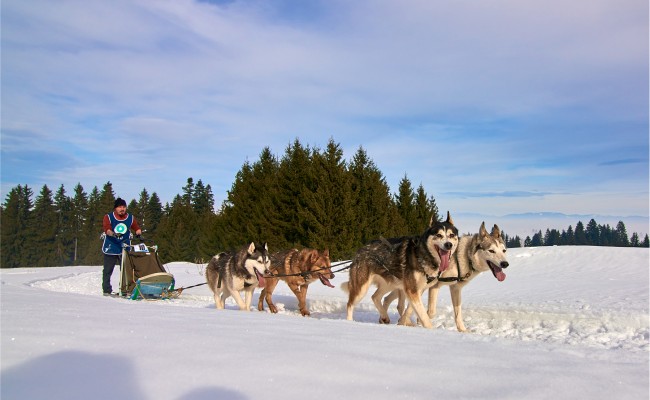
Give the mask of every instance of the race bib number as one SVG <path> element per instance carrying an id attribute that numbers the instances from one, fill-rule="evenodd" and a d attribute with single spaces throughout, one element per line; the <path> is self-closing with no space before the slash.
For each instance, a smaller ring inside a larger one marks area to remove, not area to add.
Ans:
<path id="1" fill-rule="evenodd" d="M 126 225 L 123 223 L 119 223 L 121 224 L 116 225 L 115 230 L 114 228 L 115 233 L 122 235 L 126 233 L 128 229 Z"/>

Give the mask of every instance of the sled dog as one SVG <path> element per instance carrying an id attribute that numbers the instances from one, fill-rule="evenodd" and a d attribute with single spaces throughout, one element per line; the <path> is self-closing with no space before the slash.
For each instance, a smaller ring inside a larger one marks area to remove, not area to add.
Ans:
<path id="1" fill-rule="evenodd" d="M 271 261 L 270 276 L 265 276 L 266 284 L 260 295 L 258 305 L 258 310 L 263 312 L 265 299 L 272 313 L 277 313 L 277 309 L 272 300 L 272 294 L 279 280 L 283 280 L 295 295 L 298 300 L 300 312 L 304 316 L 309 316 L 310 314 L 306 304 L 306 300 L 308 285 L 318 278 L 325 286 L 334 287 L 329 280 L 335 278 L 331 270 L 331 265 L 329 255 L 329 250 L 320 251 L 313 249 L 306 248 L 301 250 L 293 249 L 275 253 L 270 256 Z M 274 275 L 280 275 L 275 278 Z"/>
<path id="2" fill-rule="evenodd" d="M 456 328 L 460 332 L 466 332 L 462 317 L 462 304 L 461 291 L 468 283 L 481 273 L 490 270 L 495 278 L 501 283 L 506 277 L 503 269 L 509 266 L 506 256 L 506 247 L 499 228 L 495 223 L 489 235 L 483 222 L 477 234 L 464 236 L 460 238 L 457 250 L 453 258 L 451 267 L 442 273 L 434 285 L 429 288 L 428 318 L 433 318 L 436 312 L 438 292 L 442 286 L 449 286 L 455 317 Z M 409 306 L 400 319 L 401 323 L 409 324 L 411 311 Z M 385 300 L 384 305 L 386 310 L 397 293 L 391 293 Z"/>
<path id="3" fill-rule="evenodd" d="M 238 251 L 219 253 L 212 258 L 205 269 L 207 283 L 214 294 L 214 298 L 217 309 L 223 309 L 227 298 L 232 296 L 241 310 L 250 311 L 253 291 L 257 287 L 263 288 L 265 284 L 264 273 L 268 273 L 270 262 L 267 244 L 262 245 L 252 242 Z M 245 301 L 241 298 L 240 291 L 245 291 Z"/>
<path id="4" fill-rule="evenodd" d="M 349 272 L 350 280 L 342 285 L 342 289 L 350 294 L 347 306 L 347 319 L 352 321 L 354 307 L 366 294 L 371 284 L 377 285 L 377 289 L 371 297 L 380 314 L 379 323 L 391 323 L 382 301 L 383 296 L 396 289 L 402 290 L 418 316 L 424 321 L 423 325 L 427 328 L 432 328 L 421 300 L 421 294 L 426 288 L 434 283 L 438 275 L 448 269 L 451 257 L 458 245 L 458 230 L 453 224 L 450 214 L 447 212 L 447 220 L 443 222 L 431 220 L 430 225 L 420 237 L 407 237 L 377 240 L 359 249 L 353 259 Z"/>

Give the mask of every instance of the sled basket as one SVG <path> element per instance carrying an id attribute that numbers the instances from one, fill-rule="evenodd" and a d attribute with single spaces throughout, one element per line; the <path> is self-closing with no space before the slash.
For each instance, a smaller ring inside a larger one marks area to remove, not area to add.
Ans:
<path id="1" fill-rule="evenodd" d="M 145 299 L 164 299 L 172 297 L 170 293 L 173 293 L 175 281 L 173 275 L 165 272 L 156 273 L 139 278 L 136 282 L 135 287 L 130 298 L 136 300 L 141 297 Z"/>
<path id="2" fill-rule="evenodd" d="M 135 300 L 142 298 L 147 299 L 163 299 L 173 297 L 168 294 L 174 293 L 174 287 L 175 281 L 173 275 L 166 270 L 159 259 L 157 251 L 157 245 L 147 246 L 141 243 L 136 245 L 128 245 L 123 248 L 121 259 L 120 288 L 120 295 Z"/>

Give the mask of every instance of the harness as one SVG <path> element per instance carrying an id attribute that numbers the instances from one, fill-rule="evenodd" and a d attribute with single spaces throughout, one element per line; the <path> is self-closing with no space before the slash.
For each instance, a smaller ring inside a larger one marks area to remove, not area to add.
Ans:
<path id="1" fill-rule="evenodd" d="M 437 278 L 439 282 L 462 282 L 468 279 L 473 273 L 475 270 L 471 259 L 470 257 L 469 262 L 470 270 L 465 275 L 461 277 L 460 264 L 458 261 L 456 262 L 457 268 L 457 277 L 440 277 L 441 273 L 440 271 Z M 456 254 L 456 259 L 458 258 Z M 427 282 L 430 283 L 430 281 Z"/>
<path id="2" fill-rule="evenodd" d="M 426 268 L 424 264 L 425 262 L 424 258 L 418 257 L 418 263 L 427 280 L 427 284 L 429 284 L 440 277 L 440 271 L 437 276 L 432 276 L 426 273 Z M 373 257 L 372 258 L 391 275 L 399 279 L 385 264 L 381 258 L 377 256 Z M 389 246 L 391 252 L 395 252 L 401 243 L 394 245 L 384 238 L 381 238 L 380 241 L 385 245 Z M 434 259 L 428 251 L 424 254 L 428 259 L 428 264 L 432 264 L 430 261 Z"/>

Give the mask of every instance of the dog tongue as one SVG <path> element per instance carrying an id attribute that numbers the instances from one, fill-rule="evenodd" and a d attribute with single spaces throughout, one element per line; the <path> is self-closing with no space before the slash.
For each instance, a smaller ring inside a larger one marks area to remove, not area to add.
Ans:
<path id="1" fill-rule="evenodd" d="M 322 275 L 319 275 L 319 278 L 323 285 L 325 285 L 329 287 L 333 288 L 336 286 L 333 286 L 327 278 Z"/>
<path id="2" fill-rule="evenodd" d="M 265 279 L 261 273 L 255 268 L 254 269 L 255 273 L 258 280 L 258 287 L 260 288 L 264 288 L 265 286 Z"/>
<path id="3" fill-rule="evenodd" d="M 440 249 L 439 254 L 441 262 L 439 268 L 440 273 L 444 272 L 449 266 L 449 265 L 451 254 L 449 251 L 447 251 Z"/>
<path id="4" fill-rule="evenodd" d="M 500 267 L 494 266 L 492 269 L 493 274 L 498 281 L 501 282 L 505 280 L 506 279 L 506 275 Z"/>

